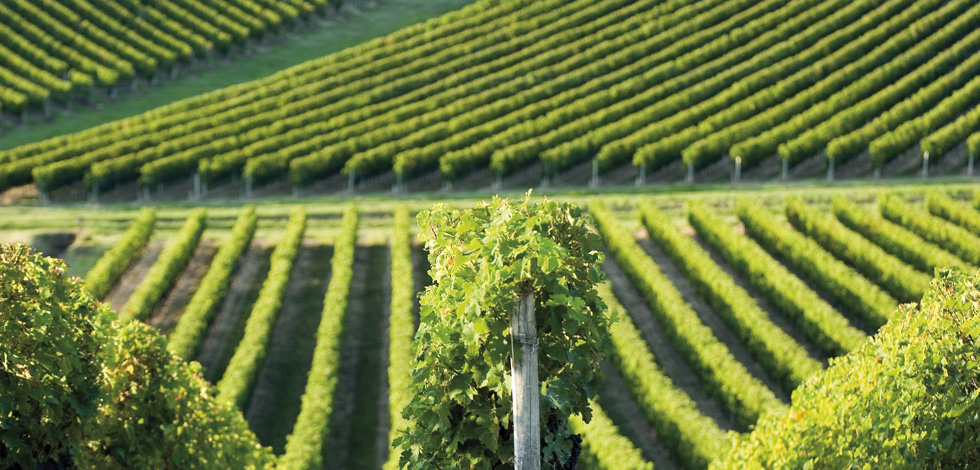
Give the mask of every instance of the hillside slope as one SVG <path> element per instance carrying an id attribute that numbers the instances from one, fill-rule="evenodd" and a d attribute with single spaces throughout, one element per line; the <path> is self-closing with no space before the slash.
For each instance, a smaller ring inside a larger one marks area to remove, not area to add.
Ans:
<path id="1" fill-rule="evenodd" d="M 959 145 L 980 130 L 980 53 L 980 6 L 969 0 L 884 0 L 729 1 L 711 0 L 487 1 L 257 81 L 175 103 L 135 117 L 66 136 L 0 152 L 0 189 L 35 181 L 43 193 L 84 181 L 88 189 L 100 190 L 134 180 L 147 189 L 197 174 L 204 182 L 243 181 L 247 187 L 284 179 L 299 187 L 344 175 L 350 183 L 378 177 L 397 186 L 420 176 L 438 176 L 448 183 L 488 169 L 497 178 L 514 174 L 550 177 L 591 167 L 595 182 L 603 173 L 626 170 L 641 181 L 653 170 L 677 179 L 713 178 L 758 167 L 786 175 L 796 166 L 829 168 L 860 160 L 867 170 L 916 167 L 922 149 L 933 164 L 948 152 L 972 156 L 980 145 L 980 136 L 965 153 Z"/>

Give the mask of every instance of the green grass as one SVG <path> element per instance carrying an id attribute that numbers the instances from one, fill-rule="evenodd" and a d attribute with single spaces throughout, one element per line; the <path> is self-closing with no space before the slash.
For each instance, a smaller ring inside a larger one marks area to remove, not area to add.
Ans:
<path id="1" fill-rule="evenodd" d="M 140 90 L 137 96 L 126 96 L 126 91 L 115 101 L 100 99 L 91 107 L 74 106 L 70 113 L 56 111 L 51 122 L 30 119 L 28 128 L 15 128 L 0 136 L 0 150 L 86 129 L 99 124 L 132 116 L 172 102 L 236 84 L 261 78 L 294 65 L 338 51 L 470 4 L 474 0 L 377 0 L 373 2 L 356 1 L 341 10 L 341 16 L 332 16 L 328 25 L 314 23 L 315 27 L 302 27 L 281 35 L 269 45 L 256 49 L 248 58 L 239 52 L 227 60 L 219 59 L 205 66 L 197 66 L 192 70 L 184 69 L 180 78 L 174 83 L 164 79 L 156 88 Z"/>

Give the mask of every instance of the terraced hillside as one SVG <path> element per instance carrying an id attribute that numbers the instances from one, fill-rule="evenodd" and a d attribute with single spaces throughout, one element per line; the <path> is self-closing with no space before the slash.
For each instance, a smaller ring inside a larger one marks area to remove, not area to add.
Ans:
<path id="1" fill-rule="evenodd" d="M 936 266 L 957 265 L 974 271 L 980 263 L 980 191 L 965 192 L 966 185 L 952 194 L 939 191 L 845 196 L 836 191 L 814 191 L 805 198 L 764 192 L 737 199 L 710 196 L 594 197 L 588 205 L 606 249 L 604 299 L 621 320 L 611 329 L 613 346 L 593 423 L 571 423 L 584 437 L 583 468 L 703 468 L 730 447 L 726 431 L 745 432 L 764 414 L 786 409 L 792 391 L 831 359 L 855 349 L 890 318 L 899 302 L 917 301 Z M 0 236 L 61 231 L 83 234 L 62 255 L 88 273 L 89 289 L 129 316 L 160 327 L 176 354 L 199 361 L 223 398 L 236 402 L 263 443 L 272 447 L 287 468 L 396 468 L 388 444 L 403 421 L 397 411 L 406 401 L 417 308 L 411 298 L 427 284 L 425 253 L 411 242 L 411 209 L 330 204 L 264 206 L 171 207 L 82 211 L 64 208 L 0 209 Z"/>
<path id="2" fill-rule="evenodd" d="M 460 185 L 522 185 L 563 181 L 612 182 L 636 179 L 637 183 L 813 176 L 895 175 L 916 172 L 970 172 L 980 141 L 980 83 L 977 79 L 980 7 L 970 0 L 888 0 L 726 1 L 711 0 L 483 1 L 438 19 L 290 69 L 268 78 L 182 101 L 151 112 L 89 130 L 0 152 L 0 189 L 34 182 L 45 196 L 67 186 L 94 196 L 122 184 L 129 200 L 138 187 L 155 190 L 176 182 L 199 195 L 232 181 L 232 196 L 272 183 L 278 188 L 330 190 L 364 184 L 370 187 L 404 189 Z"/>

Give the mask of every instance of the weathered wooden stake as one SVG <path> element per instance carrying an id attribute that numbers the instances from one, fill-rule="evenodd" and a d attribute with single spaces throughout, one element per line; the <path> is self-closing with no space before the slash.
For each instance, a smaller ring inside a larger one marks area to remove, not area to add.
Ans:
<path id="1" fill-rule="evenodd" d="M 967 171 L 967 175 L 968 175 L 972 176 L 974 172 L 974 153 L 971 149 L 969 152 L 968 158 Z"/>
<path id="2" fill-rule="evenodd" d="M 540 422 L 537 347 L 533 292 L 519 292 L 511 322 L 512 341 L 521 351 L 519 360 L 514 356 L 512 360 L 513 417 L 515 452 L 515 470 L 540 470 Z"/>
<path id="3" fill-rule="evenodd" d="M 589 185 L 592 189 L 598 187 L 600 183 L 599 174 L 598 160 L 593 159 L 591 163 L 591 176 Z"/>
<path id="4" fill-rule="evenodd" d="M 732 182 L 736 184 L 740 183 L 741 175 L 741 165 L 742 161 L 740 156 L 735 156 L 735 167 Z"/>
<path id="5" fill-rule="evenodd" d="M 781 179 L 783 180 L 787 180 L 788 178 L 789 168 L 789 164 L 787 159 L 781 159 Z"/>
<path id="6" fill-rule="evenodd" d="M 831 157 L 828 161 L 827 177 L 826 178 L 828 182 L 833 181 L 834 179 L 835 164 L 835 160 Z"/>
<path id="7" fill-rule="evenodd" d="M 923 156 L 922 177 L 928 177 L 929 169 L 929 152 L 924 152 Z"/>

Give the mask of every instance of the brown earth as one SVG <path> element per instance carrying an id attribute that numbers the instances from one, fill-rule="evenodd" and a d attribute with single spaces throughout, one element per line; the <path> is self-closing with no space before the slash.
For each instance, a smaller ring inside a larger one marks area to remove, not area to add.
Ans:
<path id="1" fill-rule="evenodd" d="M 333 247 L 305 239 L 301 247 L 291 273 L 284 301 L 273 330 L 268 353 L 258 374 L 250 401 L 245 409 L 245 418 L 262 444 L 271 446 L 277 454 L 283 454 L 287 437 L 291 432 L 300 410 L 301 398 L 304 393 L 317 339 L 316 335 L 322 314 L 324 297 L 330 278 L 330 262 L 333 252 Z"/>
<path id="2" fill-rule="evenodd" d="M 206 240 L 202 240 L 185 268 L 178 277 L 173 287 L 157 305 L 147 321 L 149 325 L 157 328 L 164 334 L 169 336 L 199 286 L 201 281 L 208 270 L 218 248 L 218 244 Z"/>
<path id="3" fill-rule="evenodd" d="M 221 378 L 239 340 L 243 334 L 245 322 L 269 268 L 272 247 L 261 241 L 253 241 L 240 259 L 228 290 L 217 313 L 210 326 L 200 348 L 197 359 L 203 365 L 205 378 L 212 383 L 216 383 Z"/>
<path id="4" fill-rule="evenodd" d="M 110 290 L 105 299 L 110 305 L 114 311 L 120 312 L 128 299 L 145 278 L 148 272 L 157 260 L 164 247 L 164 243 L 151 241 L 143 251 L 123 273 L 116 285 Z"/>

